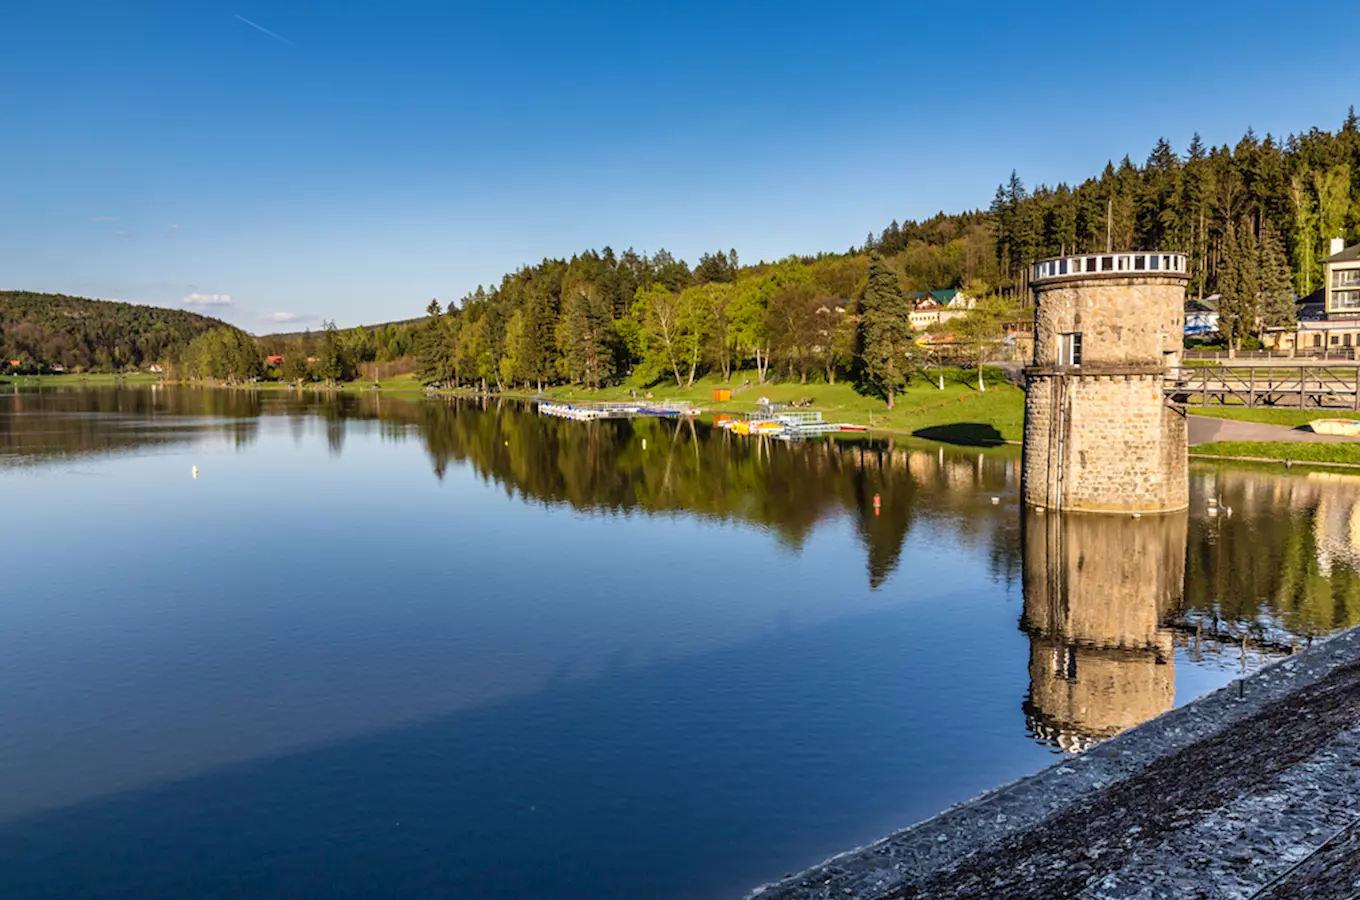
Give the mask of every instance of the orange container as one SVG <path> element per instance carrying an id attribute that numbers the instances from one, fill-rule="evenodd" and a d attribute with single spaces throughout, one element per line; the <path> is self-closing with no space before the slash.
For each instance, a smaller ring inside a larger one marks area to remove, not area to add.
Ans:
<path id="1" fill-rule="evenodd" d="M 712 393 L 712 399 L 716 402 L 723 402 L 731 400 L 731 389 L 714 389 Z"/>

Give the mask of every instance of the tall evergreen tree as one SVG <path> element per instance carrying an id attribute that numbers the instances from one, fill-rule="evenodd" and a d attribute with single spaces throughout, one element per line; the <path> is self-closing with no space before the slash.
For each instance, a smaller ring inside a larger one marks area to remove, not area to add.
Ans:
<path id="1" fill-rule="evenodd" d="M 602 296 L 593 286 L 579 285 L 570 290 L 564 302 L 559 335 L 559 343 L 564 371 L 569 379 L 597 388 L 613 373 L 613 361 L 611 300 Z"/>
<path id="2" fill-rule="evenodd" d="M 1224 263 L 1220 289 L 1219 312 L 1219 330 L 1227 340 L 1231 351 L 1239 350 L 1244 338 L 1254 330 L 1262 314 L 1260 266 L 1258 245 L 1247 219 L 1229 223 L 1226 230 Z"/>
<path id="3" fill-rule="evenodd" d="M 1261 307 L 1264 324 L 1268 327 L 1282 327 L 1292 325 L 1296 318 L 1291 274 L 1285 253 L 1283 242 L 1272 224 L 1268 222 L 1262 228 L 1259 259 L 1261 300 Z"/>
<path id="4" fill-rule="evenodd" d="M 881 256 L 875 255 L 871 260 L 862 306 L 859 368 L 865 385 L 885 398 L 888 408 L 894 408 L 896 395 L 906 384 L 910 373 L 911 359 L 909 352 L 911 334 L 908 306 L 897 276 Z"/>

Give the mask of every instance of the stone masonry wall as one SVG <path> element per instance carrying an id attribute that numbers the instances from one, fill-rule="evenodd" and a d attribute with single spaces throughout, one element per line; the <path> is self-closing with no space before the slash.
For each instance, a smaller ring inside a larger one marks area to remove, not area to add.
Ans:
<path id="1" fill-rule="evenodd" d="M 1153 512 L 1184 508 L 1187 504 L 1187 431 L 1184 416 L 1164 404 L 1161 375 L 1098 374 L 1085 372 L 1031 376 L 1026 404 L 1024 495 L 1028 505 L 1103 512 Z M 1054 428 L 1054 411 L 1060 414 Z"/>
<path id="2" fill-rule="evenodd" d="M 1104 278 L 1068 280 L 1039 288 L 1036 315 L 1034 365 L 1052 366 L 1058 363 L 1057 334 L 1079 331 L 1083 336 L 1083 365 L 1179 365 L 1183 341 L 1184 281 L 1176 278 Z"/>
<path id="3" fill-rule="evenodd" d="M 1184 508 L 1187 504 L 1186 419 L 1165 404 L 1162 389 L 1166 368 L 1179 365 L 1183 325 L 1184 279 L 1177 277 L 1096 277 L 1063 280 L 1036 286 L 1035 355 L 1027 390 L 1023 490 L 1027 505 L 1104 512 L 1155 512 Z M 1081 366 L 1058 365 L 1059 335 L 1070 332 L 1082 334 Z"/>

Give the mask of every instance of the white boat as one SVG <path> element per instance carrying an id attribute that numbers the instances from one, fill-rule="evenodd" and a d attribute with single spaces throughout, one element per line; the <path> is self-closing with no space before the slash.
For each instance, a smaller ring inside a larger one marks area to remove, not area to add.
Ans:
<path id="1" fill-rule="evenodd" d="M 1309 426 L 1312 431 L 1319 434 L 1341 436 L 1360 436 L 1360 420 L 1335 418 L 1327 418 L 1310 421 Z"/>

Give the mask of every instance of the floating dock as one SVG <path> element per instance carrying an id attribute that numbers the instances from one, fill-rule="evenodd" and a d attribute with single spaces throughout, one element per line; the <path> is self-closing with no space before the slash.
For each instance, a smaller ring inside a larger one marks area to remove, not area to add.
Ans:
<path id="1" fill-rule="evenodd" d="M 538 410 L 541 414 L 578 421 L 590 421 L 602 419 L 620 419 L 642 417 L 676 418 L 697 415 L 701 410 L 686 401 L 668 401 L 637 403 L 564 403 L 547 401 L 538 403 Z"/>

